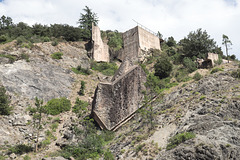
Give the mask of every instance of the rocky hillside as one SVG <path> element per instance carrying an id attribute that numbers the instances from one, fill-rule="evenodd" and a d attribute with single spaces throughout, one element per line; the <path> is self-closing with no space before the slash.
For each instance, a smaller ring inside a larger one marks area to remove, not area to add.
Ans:
<path id="1" fill-rule="evenodd" d="M 156 128 L 151 130 L 146 131 L 141 113 L 137 114 L 133 121 L 129 122 L 123 129 L 118 131 L 116 141 L 112 144 L 111 148 L 116 154 L 119 159 L 161 159 L 165 160 L 174 159 L 220 159 L 224 160 L 229 159 L 239 159 L 240 151 L 240 120 L 240 92 L 239 88 L 240 86 L 239 79 L 233 78 L 230 74 L 238 67 L 234 64 L 226 64 L 221 66 L 225 70 L 212 74 L 209 73 L 199 81 L 193 81 L 182 84 L 166 92 L 165 95 L 153 104 L 153 112 L 155 115 Z"/>
<path id="2" fill-rule="evenodd" d="M 73 155 L 63 155 L 64 147 L 68 145 L 75 145 L 85 143 L 83 134 L 91 134 L 88 127 L 83 117 L 88 116 L 91 111 L 91 104 L 93 95 L 98 82 L 103 81 L 108 81 L 110 77 L 105 76 L 99 72 L 92 70 L 92 74 L 88 75 L 75 74 L 71 69 L 80 65 L 83 68 L 90 68 L 90 62 L 83 42 L 67 43 L 60 43 L 56 46 L 52 46 L 51 43 L 43 43 L 35 44 L 31 49 L 18 47 L 14 42 L 0 46 L 0 82 L 6 89 L 11 101 L 11 106 L 13 106 L 12 114 L 8 116 L 0 116 L 0 159 L 64 159 L 69 157 L 78 159 Z M 232 77 L 232 72 L 237 70 L 238 64 L 234 62 L 230 64 L 222 64 L 219 71 L 211 74 L 211 70 L 198 71 L 205 76 L 198 81 L 192 80 L 180 83 L 176 86 L 164 91 L 148 103 L 143 103 L 145 107 L 139 110 L 132 119 L 121 127 L 114 133 L 114 137 L 103 146 L 104 151 L 97 154 L 92 154 L 92 158 L 107 159 L 164 159 L 168 160 L 175 159 L 219 159 L 223 160 L 240 158 L 240 79 Z M 72 106 L 74 106 L 76 98 L 89 102 L 85 112 L 80 115 L 71 110 L 57 115 L 43 115 L 43 119 L 44 123 L 40 132 L 39 140 L 41 142 L 41 147 L 37 153 L 32 151 L 25 153 L 11 152 L 10 148 L 17 145 L 22 144 L 33 146 L 36 140 L 35 129 L 33 123 L 33 117 L 27 108 L 30 106 L 35 106 L 35 96 L 43 100 L 45 105 L 51 99 L 56 98 L 65 97 L 71 101 Z M 81 87 L 81 80 L 86 82 L 85 95 L 79 95 L 78 93 Z M 63 53 L 62 59 L 53 59 L 51 55 L 57 52 Z M 95 138 L 104 133 L 97 127 Z"/>

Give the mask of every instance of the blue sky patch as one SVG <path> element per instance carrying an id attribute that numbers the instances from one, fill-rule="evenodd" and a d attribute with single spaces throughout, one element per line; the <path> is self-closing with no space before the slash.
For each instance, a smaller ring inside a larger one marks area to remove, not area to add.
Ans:
<path id="1" fill-rule="evenodd" d="M 224 0 L 227 4 L 233 6 L 237 6 L 237 1 L 235 0 Z"/>

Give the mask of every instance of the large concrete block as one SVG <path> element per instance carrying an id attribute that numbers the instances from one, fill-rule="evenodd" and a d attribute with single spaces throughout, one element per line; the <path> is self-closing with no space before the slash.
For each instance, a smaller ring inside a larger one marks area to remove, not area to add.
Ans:
<path id="1" fill-rule="evenodd" d="M 123 61 L 125 57 L 137 57 L 139 61 L 143 61 L 146 56 L 147 56 L 146 53 L 151 49 L 161 49 L 160 45 L 160 41 L 158 37 L 155 35 L 138 26 L 135 27 L 123 33 L 124 51 L 121 55 L 118 56 L 119 59 Z"/>
<path id="2" fill-rule="evenodd" d="M 143 97 L 142 91 L 145 90 L 144 82 L 146 82 L 146 75 L 140 66 L 135 65 L 130 68 L 128 72 L 123 75 L 119 77 L 111 83 L 99 83 L 97 88 L 95 92 L 95 95 L 93 103 L 92 114 L 93 117 L 97 122 L 100 126 L 102 128 L 110 130 L 115 130 L 120 126 L 140 108 Z"/>

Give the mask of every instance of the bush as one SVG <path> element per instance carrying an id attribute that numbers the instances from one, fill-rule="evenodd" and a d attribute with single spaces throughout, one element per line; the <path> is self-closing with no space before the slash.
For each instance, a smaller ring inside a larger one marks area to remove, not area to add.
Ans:
<path id="1" fill-rule="evenodd" d="M 168 142 L 166 149 L 169 150 L 176 147 L 178 145 L 186 141 L 187 140 L 197 137 L 196 136 L 194 133 L 188 132 L 182 132 L 184 133 L 180 133 L 176 135 L 168 140 L 169 144 Z"/>
<path id="2" fill-rule="evenodd" d="M 109 63 L 103 62 L 99 63 L 95 62 L 92 62 L 91 65 L 91 69 L 98 71 L 107 76 L 113 76 L 118 68 L 118 66 L 114 63 Z"/>
<path id="3" fill-rule="evenodd" d="M 4 87 L 2 86 L 0 86 L 0 115 L 9 115 L 11 113 L 12 107 L 9 106 L 10 103 L 9 98 L 6 94 L 6 91 Z"/>
<path id="4" fill-rule="evenodd" d="M 69 100 L 64 97 L 62 98 L 52 99 L 49 101 L 48 101 L 46 106 L 44 107 L 47 113 L 47 114 L 56 115 L 57 115 L 63 112 L 68 111 L 71 109 L 71 104 L 70 100 Z"/>
<path id="5" fill-rule="evenodd" d="M 84 91 L 86 87 L 85 84 L 87 83 L 85 81 L 81 81 L 81 87 L 78 93 L 80 96 L 84 96 L 85 95 Z"/>
<path id="6" fill-rule="evenodd" d="M 16 41 L 17 39 L 17 45 L 21 45 L 22 43 L 27 42 L 27 39 L 23 36 L 19 36 L 21 37 L 17 37 Z"/>
<path id="7" fill-rule="evenodd" d="M 25 59 L 27 61 L 25 62 L 30 62 L 29 57 L 29 55 L 28 54 L 22 53 L 21 55 L 21 59 Z"/>
<path id="8" fill-rule="evenodd" d="M 90 69 L 87 68 L 87 69 L 82 68 L 80 64 L 79 66 L 76 67 L 78 68 L 72 68 L 72 71 L 77 74 L 88 75 L 92 74 L 91 70 L 90 72 Z"/>
<path id="9" fill-rule="evenodd" d="M 33 151 L 33 147 L 23 144 L 20 144 L 9 148 L 9 154 L 13 153 L 23 155 L 21 154 L 27 153 Z"/>
<path id="10" fill-rule="evenodd" d="M 115 159 L 112 153 L 108 150 L 106 152 L 105 150 L 104 156 L 104 160 L 115 160 Z"/>
<path id="11" fill-rule="evenodd" d="M 61 52 L 56 52 L 52 54 L 51 55 L 52 59 L 62 59 L 63 53 Z"/>
<path id="12" fill-rule="evenodd" d="M 2 35 L 0 37 L 0 43 L 3 43 L 7 41 L 7 37 L 8 36 Z"/>
<path id="13" fill-rule="evenodd" d="M 78 98 L 76 98 L 76 101 L 74 106 L 73 107 L 72 111 L 77 114 L 79 114 L 80 117 L 81 115 L 86 113 L 88 105 L 89 105 L 89 103 L 85 101 L 83 101 Z"/>
<path id="14" fill-rule="evenodd" d="M 167 56 L 161 56 L 157 61 L 155 65 L 154 66 L 155 72 L 155 76 L 158 76 L 160 79 L 165 78 L 169 76 L 172 70 L 173 66 L 169 60 L 168 60 Z"/>
<path id="15" fill-rule="evenodd" d="M 237 71 L 232 71 L 231 76 L 232 74 L 232 77 L 236 78 L 240 78 L 240 69 L 235 70 Z"/>
<path id="16" fill-rule="evenodd" d="M 196 72 L 193 77 L 193 79 L 197 81 L 201 79 L 202 77 L 202 75 L 197 72 Z"/>
<path id="17" fill-rule="evenodd" d="M 53 40 L 55 41 L 52 41 L 51 45 L 53 46 L 57 46 L 58 45 L 58 41 L 57 40 Z"/>
<path id="18" fill-rule="evenodd" d="M 215 73 L 219 71 L 223 71 L 223 69 L 219 68 L 213 68 L 211 72 L 210 71 L 211 74 Z"/>
<path id="19" fill-rule="evenodd" d="M 195 62 L 193 62 L 191 58 L 185 57 L 183 60 L 183 65 L 187 68 L 189 73 L 191 73 L 195 71 L 196 69 L 197 71 L 197 66 Z"/>

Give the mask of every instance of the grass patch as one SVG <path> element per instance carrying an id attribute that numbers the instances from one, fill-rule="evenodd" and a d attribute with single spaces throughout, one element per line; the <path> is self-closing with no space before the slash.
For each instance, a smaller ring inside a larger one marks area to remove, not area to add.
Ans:
<path id="1" fill-rule="evenodd" d="M 94 61 L 94 62 L 91 63 L 91 69 L 94 70 L 98 71 L 107 76 L 113 76 L 118 68 L 118 66 L 114 63 L 108 63 L 104 62 L 98 63 Z"/>
<path id="2" fill-rule="evenodd" d="M 223 71 L 223 69 L 219 68 L 213 68 L 210 73 L 212 74 L 220 71 Z"/>
<path id="3" fill-rule="evenodd" d="M 61 52 L 56 52 L 52 54 L 51 55 L 52 59 L 62 59 L 63 53 Z"/>
<path id="4" fill-rule="evenodd" d="M 186 141 L 187 140 L 195 138 L 196 136 L 194 133 L 190 132 L 182 132 L 184 133 L 180 133 L 176 135 L 169 139 L 166 149 L 169 150 L 174 148 L 180 144 Z"/>
<path id="5" fill-rule="evenodd" d="M 93 73 L 89 70 L 91 69 L 85 69 L 80 66 L 82 65 L 77 66 L 77 68 L 74 68 L 73 66 L 72 71 L 77 74 L 88 75 L 92 74 Z"/>
<path id="6" fill-rule="evenodd" d="M 10 55 L 0 54 L 0 57 L 8 58 L 9 59 L 9 63 L 11 63 L 15 62 L 17 58 L 14 56 Z"/>
<path id="7" fill-rule="evenodd" d="M 29 146 L 24 144 L 20 144 L 9 148 L 8 153 L 9 151 L 9 154 L 13 153 L 21 155 L 25 153 L 27 153 L 33 151 L 33 147 L 31 146 Z"/>

